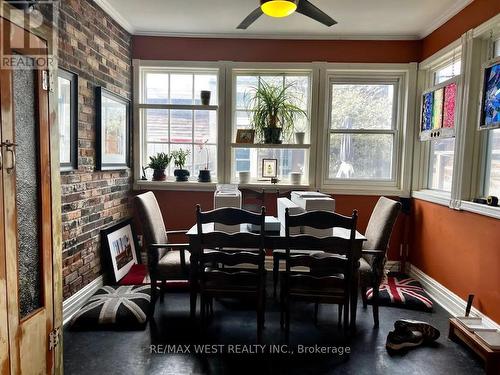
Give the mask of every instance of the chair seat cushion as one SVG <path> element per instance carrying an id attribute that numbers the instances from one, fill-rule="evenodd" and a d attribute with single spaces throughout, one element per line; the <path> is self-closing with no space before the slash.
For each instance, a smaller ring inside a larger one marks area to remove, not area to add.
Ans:
<path id="1" fill-rule="evenodd" d="M 148 285 L 136 285 L 134 286 L 104 286 L 97 290 L 88 300 L 80 310 L 73 316 L 71 326 L 73 329 L 92 330 L 102 329 L 119 330 L 130 330 L 143 329 L 147 323 L 151 300 L 151 287 Z"/>
<path id="2" fill-rule="evenodd" d="M 180 250 L 171 250 L 166 253 L 159 261 L 157 266 L 157 270 L 158 278 L 162 279 L 162 278 L 171 280 L 176 279 L 185 279 L 189 276 L 181 266 Z M 186 268 L 190 266 L 189 253 L 185 254 Z"/>

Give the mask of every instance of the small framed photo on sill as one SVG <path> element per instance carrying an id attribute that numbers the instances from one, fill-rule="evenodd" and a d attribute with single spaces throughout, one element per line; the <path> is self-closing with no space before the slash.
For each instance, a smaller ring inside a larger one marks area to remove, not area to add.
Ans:
<path id="1" fill-rule="evenodd" d="M 254 129 L 237 129 L 236 139 L 236 143 L 243 144 L 252 144 L 254 143 L 255 131 Z"/>
<path id="2" fill-rule="evenodd" d="M 58 71 L 58 122 L 60 145 L 60 167 L 61 171 L 68 171 L 78 169 L 78 79 L 78 75 L 72 72 L 59 68 Z"/>
<path id="3" fill-rule="evenodd" d="M 274 179 L 272 178 L 277 178 L 277 164 L 278 160 L 276 159 L 263 159 L 262 162 L 262 177 L 266 179 L 269 178 Z"/>
<path id="4" fill-rule="evenodd" d="M 112 170 L 127 169 L 129 164 L 130 114 L 130 108 L 129 100 L 113 93 L 101 87 L 96 87 L 96 94 L 97 107 L 96 118 L 96 164 L 97 170 Z"/>

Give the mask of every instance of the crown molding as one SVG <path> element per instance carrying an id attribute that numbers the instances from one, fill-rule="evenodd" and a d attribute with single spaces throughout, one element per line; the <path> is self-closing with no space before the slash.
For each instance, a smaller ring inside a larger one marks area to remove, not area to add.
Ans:
<path id="1" fill-rule="evenodd" d="M 300 34 L 245 34 L 223 33 L 186 33 L 162 32 L 151 30 L 139 30 L 139 29 L 134 32 L 134 36 L 148 36 L 190 38 L 203 38 L 226 39 L 271 39 L 294 40 L 419 40 L 419 35 L 391 35 L 381 34 L 377 35 L 371 34 L 312 34 L 308 35 Z"/>
<path id="2" fill-rule="evenodd" d="M 133 35 L 135 32 L 135 30 L 131 23 L 119 12 L 106 0 L 93 0 L 96 5 L 97 5 L 122 27 L 129 33 Z"/>
<path id="3" fill-rule="evenodd" d="M 457 14 L 467 6 L 475 0 L 458 0 L 456 4 L 440 15 L 427 27 L 422 30 L 419 35 L 419 39 L 423 39 L 443 25 Z"/>

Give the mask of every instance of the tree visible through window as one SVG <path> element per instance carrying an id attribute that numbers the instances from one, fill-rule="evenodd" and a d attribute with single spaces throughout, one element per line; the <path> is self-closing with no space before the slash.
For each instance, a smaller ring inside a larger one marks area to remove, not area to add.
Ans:
<path id="1" fill-rule="evenodd" d="M 331 101 L 330 114 L 330 139 L 328 179 L 380 180 L 391 180 L 395 177 L 393 165 L 395 137 L 396 133 L 395 115 L 397 99 L 395 101 L 396 83 L 340 83 L 332 82 L 330 86 Z"/>

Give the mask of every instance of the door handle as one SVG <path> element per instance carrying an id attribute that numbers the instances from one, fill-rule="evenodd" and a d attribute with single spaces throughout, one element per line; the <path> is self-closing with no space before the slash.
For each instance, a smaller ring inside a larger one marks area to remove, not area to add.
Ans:
<path id="1" fill-rule="evenodd" d="M 7 153 L 11 153 L 11 166 L 6 168 L 7 173 L 9 174 L 14 170 L 16 166 L 16 162 L 15 147 L 18 144 L 13 143 L 8 140 L 7 139 L 5 143 L 4 141 L 1 145 L 6 147 L 6 151 Z M 2 167 L 1 165 L 0 168 Z"/>

